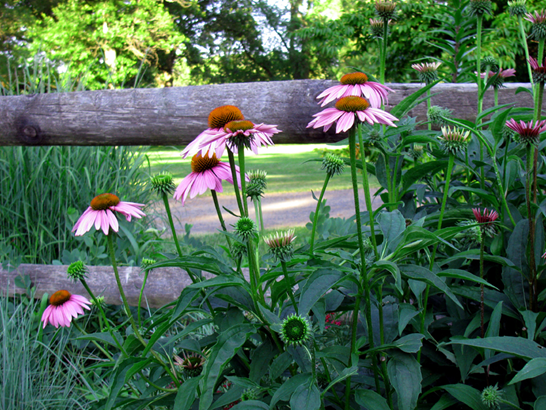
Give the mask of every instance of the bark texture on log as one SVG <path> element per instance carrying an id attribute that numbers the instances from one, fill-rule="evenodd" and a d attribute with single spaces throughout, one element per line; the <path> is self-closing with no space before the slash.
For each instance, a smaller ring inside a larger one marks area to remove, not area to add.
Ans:
<path id="1" fill-rule="evenodd" d="M 90 298 L 80 282 L 73 282 L 69 280 L 66 273 L 68 266 L 60 265 L 44 265 L 22 264 L 15 270 L 10 272 L 0 269 L 0 290 L 9 290 L 9 294 L 24 293 L 23 289 L 17 288 L 14 283 L 16 277 L 20 275 L 29 275 L 32 285 L 37 288 L 35 297 L 40 298 L 46 292 L 50 295 L 59 290 L 65 289 L 72 293 L 81 295 Z M 178 268 L 162 268 L 152 270 L 148 276 L 143 299 L 143 307 L 148 306 L 157 308 L 177 299 L 184 288 L 192 284 L 191 280 L 185 270 Z M 89 273 L 86 281 L 95 296 L 104 296 L 106 303 L 121 305 L 121 301 L 112 266 L 88 266 Z M 120 267 L 119 272 L 124 290 L 130 305 L 134 306 L 138 305 L 138 298 L 144 277 L 144 272 L 138 267 Z M 204 273 L 205 277 L 210 278 L 215 275 Z"/>
<path id="2" fill-rule="evenodd" d="M 208 127 L 207 120 L 210 111 L 219 106 L 229 104 L 238 106 L 248 120 L 258 123 L 276 124 L 283 132 L 274 137 L 275 143 L 306 143 L 331 142 L 346 138 L 344 134 L 336 135 L 331 128 L 327 134 L 320 129 L 306 128 L 313 115 L 323 109 L 317 105 L 316 96 L 329 87 L 340 83 L 330 80 L 296 80 L 267 82 L 194 86 L 154 89 L 107 90 L 0 97 L 0 146 L 5 145 L 184 145 L 190 142 L 202 131 Z M 432 89 L 432 104 L 451 109 L 456 117 L 471 120 L 475 119 L 477 103 L 477 88 L 475 84 L 439 84 Z M 507 83 L 505 88 L 499 90 L 499 104 L 509 103 L 518 106 L 532 106 L 532 99 L 528 93 L 515 94 L 516 89 L 521 86 L 529 89 L 529 83 Z M 395 105 L 407 96 L 421 88 L 422 84 L 388 84 L 395 92 L 390 95 L 389 106 Z M 426 120 L 426 103 L 422 102 L 410 115 L 417 117 L 420 122 Z M 493 91 L 487 91 L 485 98 L 484 109 L 493 106 Z"/>

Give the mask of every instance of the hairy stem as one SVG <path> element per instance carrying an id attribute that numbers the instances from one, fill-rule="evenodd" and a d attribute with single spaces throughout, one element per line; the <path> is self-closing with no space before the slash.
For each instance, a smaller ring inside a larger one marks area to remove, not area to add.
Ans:
<path id="1" fill-rule="evenodd" d="M 326 177 L 319 197 L 316 208 L 314 216 L 313 225 L 311 234 L 310 245 L 310 256 L 313 257 L 314 253 L 315 234 L 318 221 L 320 206 L 325 192 L 331 176 L 329 173 L 326 173 Z"/>

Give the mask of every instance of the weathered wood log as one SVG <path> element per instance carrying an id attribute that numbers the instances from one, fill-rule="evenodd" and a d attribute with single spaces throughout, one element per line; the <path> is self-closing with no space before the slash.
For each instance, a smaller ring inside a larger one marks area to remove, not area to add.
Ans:
<path id="1" fill-rule="evenodd" d="M 185 145 L 194 139 L 207 125 L 208 113 L 218 106 L 229 104 L 238 106 L 249 120 L 259 123 L 277 124 L 282 133 L 274 137 L 275 143 L 309 143 L 337 141 L 347 136 L 334 134 L 333 127 L 327 134 L 320 129 L 306 128 L 313 115 L 321 110 L 315 97 L 325 89 L 339 83 L 331 80 L 297 80 L 285 81 L 195 86 L 155 89 L 110 90 L 0 97 L 0 145 Z M 456 117 L 473 120 L 476 112 L 477 89 L 475 84 L 438 84 L 431 92 L 440 94 L 432 96 L 433 104 L 452 109 Z M 499 104 L 510 103 L 519 106 L 532 106 L 532 99 L 528 93 L 515 94 L 516 89 L 521 86 L 529 88 L 529 84 L 519 83 L 507 83 L 506 88 L 499 90 Z M 395 105 L 408 95 L 421 88 L 421 84 L 388 84 L 396 92 L 390 95 L 389 106 Z M 409 114 L 421 120 L 426 120 L 426 105 L 423 103 Z M 493 91 L 487 91 L 484 108 L 493 106 Z"/>
<path id="2" fill-rule="evenodd" d="M 28 275 L 31 280 L 32 286 L 36 287 L 35 297 L 40 298 L 46 292 L 50 295 L 59 290 L 65 289 L 72 293 L 81 295 L 89 298 L 88 294 L 80 282 L 73 282 L 69 280 L 66 273 L 68 266 L 22 264 L 15 270 L 10 272 L 0 269 L 0 294 L 8 289 L 10 295 L 23 293 L 25 290 L 16 287 L 14 282 L 16 277 L 20 275 Z M 144 293 L 143 306 L 160 307 L 177 299 L 184 288 L 192 284 L 191 280 L 185 270 L 178 268 L 159 268 L 151 271 L 148 277 Z M 115 279 L 112 266 L 88 266 L 89 273 L 86 281 L 95 296 L 103 296 L 106 303 L 121 305 L 121 299 Z M 130 305 L 134 306 L 138 304 L 139 293 L 144 279 L 144 272 L 138 267 L 120 267 L 119 272 L 124 290 Z M 205 272 L 204 277 L 209 278 L 215 276 Z M 249 272 L 244 272 L 247 276 Z"/>

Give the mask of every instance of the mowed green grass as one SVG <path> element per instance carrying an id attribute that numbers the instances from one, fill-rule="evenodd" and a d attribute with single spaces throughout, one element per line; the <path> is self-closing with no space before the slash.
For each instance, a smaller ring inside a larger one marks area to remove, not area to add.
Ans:
<path id="1" fill-rule="evenodd" d="M 267 172 L 267 181 L 268 185 L 267 192 L 272 193 L 314 191 L 319 193 L 324 183 L 325 173 L 321 168 L 322 155 L 314 149 L 338 149 L 344 147 L 339 145 L 317 144 L 289 144 L 269 147 L 260 147 L 258 156 L 249 151 L 245 151 L 246 172 L 252 169 L 260 169 Z M 173 173 L 175 184 L 179 184 L 183 178 L 191 172 L 190 158 L 182 159 L 180 153 L 183 147 L 154 147 L 147 153 L 150 160 L 152 176 L 163 171 Z M 346 168 L 344 174 L 331 178 L 328 186 L 328 190 L 338 190 L 351 188 L 350 168 Z M 224 195 L 233 193 L 232 184 L 224 183 Z M 370 177 L 370 183 L 372 188 L 379 186 L 375 177 Z M 221 161 L 228 161 L 226 153 Z M 359 174 L 359 186 L 363 182 Z"/>

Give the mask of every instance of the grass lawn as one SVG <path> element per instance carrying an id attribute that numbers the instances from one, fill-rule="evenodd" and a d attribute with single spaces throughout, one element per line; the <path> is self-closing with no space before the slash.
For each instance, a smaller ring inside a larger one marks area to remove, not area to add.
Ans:
<path id="1" fill-rule="evenodd" d="M 271 193 L 311 191 L 320 192 L 324 182 L 325 174 L 321 169 L 321 162 L 305 162 L 314 159 L 321 159 L 321 153 L 314 149 L 340 149 L 344 146 L 323 144 L 290 144 L 288 145 L 277 145 L 270 147 L 263 147 L 259 149 L 260 154 L 256 155 L 249 151 L 245 151 L 245 162 L 247 171 L 253 169 L 261 169 L 267 172 L 267 179 L 268 185 L 267 192 Z M 164 170 L 172 173 L 177 185 L 191 171 L 190 158 L 182 159 L 180 155 L 182 147 L 153 147 L 148 153 L 151 164 L 152 176 Z M 330 179 L 328 190 L 334 190 L 347 189 L 351 188 L 350 171 L 347 167 L 343 174 Z M 233 193 L 231 184 L 224 183 L 224 195 Z M 375 177 L 370 177 L 371 189 L 380 187 Z M 226 153 L 222 160 L 228 161 Z M 361 177 L 359 177 L 359 185 L 361 185 Z"/>

